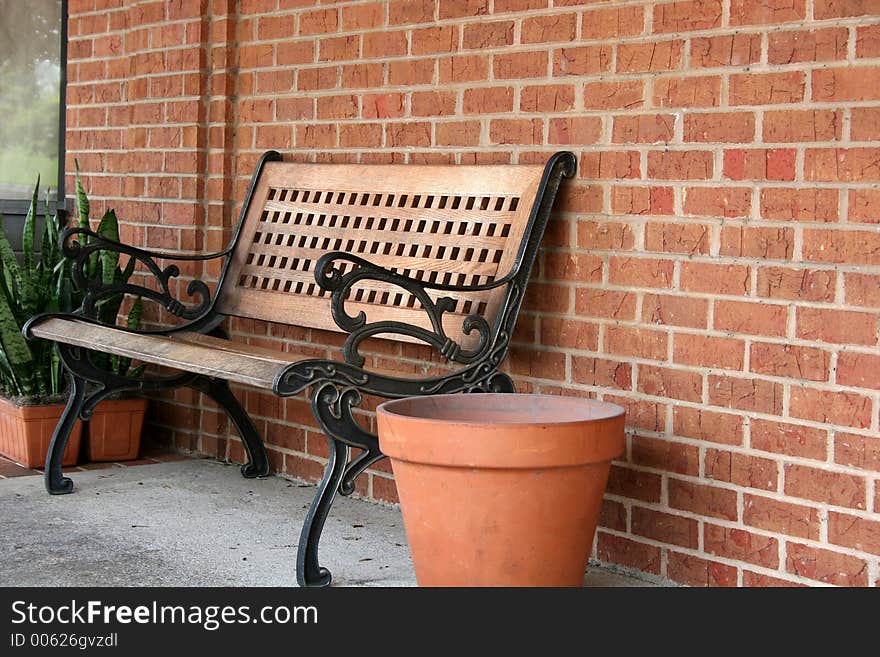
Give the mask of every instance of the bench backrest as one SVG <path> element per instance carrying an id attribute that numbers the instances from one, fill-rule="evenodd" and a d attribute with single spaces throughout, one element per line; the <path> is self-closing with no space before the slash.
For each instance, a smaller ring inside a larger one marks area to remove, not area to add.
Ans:
<path id="1" fill-rule="evenodd" d="M 329 295 L 314 282 L 315 262 L 329 251 L 343 251 L 418 280 L 461 285 L 487 283 L 504 276 L 512 267 L 527 227 L 544 168 L 539 165 L 364 165 L 267 162 L 255 184 L 217 305 L 221 313 L 314 328 L 339 330 L 331 317 Z M 400 288 L 376 281 L 365 281 L 355 286 L 345 308 L 350 316 L 365 311 L 368 321 L 393 320 L 428 328 L 431 324 L 417 299 Z M 505 287 L 483 292 L 431 294 L 456 298 L 455 310 L 445 315 L 444 328 L 464 345 L 471 341 L 460 334 L 461 321 L 469 314 L 481 314 L 492 324 L 505 292 Z M 342 273 L 350 271 L 353 265 L 347 264 Z"/>

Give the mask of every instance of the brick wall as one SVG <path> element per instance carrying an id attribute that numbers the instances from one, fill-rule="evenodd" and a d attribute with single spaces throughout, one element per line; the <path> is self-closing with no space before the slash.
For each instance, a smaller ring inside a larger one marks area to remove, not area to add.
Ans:
<path id="1" fill-rule="evenodd" d="M 274 147 L 302 160 L 378 162 L 533 162 L 560 148 L 576 152 L 580 171 L 562 194 L 533 279 L 507 367 L 521 390 L 599 397 L 628 407 L 627 456 L 614 466 L 597 539 L 597 558 L 694 585 L 877 585 L 880 578 L 880 351 L 877 346 L 880 286 L 880 4 L 866 0 L 720 0 L 596 2 L 572 0 L 397 0 L 318 3 L 314 0 L 70 0 L 68 116 L 68 171 L 77 157 L 96 206 L 113 205 L 125 219 L 124 238 L 138 244 L 183 250 L 221 248 L 259 152 Z M 276 469 L 314 481 L 320 476 L 327 450 L 302 397 L 283 401 L 241 389 L 268 440 Z M 239 461 L 243 451 L 220 413 L 196 394 L 183 391 L 157 405 L 154 432 L 188 450 Z M 338 346 L 339 336 L 236 320 L 231 326 L 238 339 L 281 347 L 285 341 Z M 386 462 L 359 482 L 358 494 L 382 500 L 396 499 Z M 393 346 L 380 356 L 416 368 L 425 350 Z"/>

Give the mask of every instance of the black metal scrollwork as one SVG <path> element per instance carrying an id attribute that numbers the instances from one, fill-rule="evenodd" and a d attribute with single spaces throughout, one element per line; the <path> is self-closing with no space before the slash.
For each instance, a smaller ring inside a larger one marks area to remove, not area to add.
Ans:
<path id="1" fill-rule="evenodd" d="M 195 299 L 195 303 L 185 304 L 173 295 L 170 284 L 173 279 L 180 275 L 180 268 L 175 263 L 162 268 L 157 264 L 156 259 L 173 259 L 183 261 L 201 261 L 229 255 L 229 249 L 220 253 L 200 255 L 155 253 L 107 239 L 89 230 L 76 227 L 64 230 L 60 238 L 63 254 L 72 260 L 72 277 L 79 289 L 84 292 L 82 311 L 86 316 L 94 317 L 97 313 L 97 306 L 100 301 L 118 294 L 131 294 L 158 302 L 173 315 L 190 320 L 201 318 L 210 310 L 212 303 L 211 291 L 203 281 L 196 279 L 190 281 L 186 289 L 187 296 Z M 100 278 L 87 278 L 85 270 L 93 255 L 103 251 L 109 251 L 126 255 L 142 263 L 158 282 L 159 290 L 125 282 L 106 283 Z M 77 236 L 85 236 L 89 239 L 83 244 Z"/>

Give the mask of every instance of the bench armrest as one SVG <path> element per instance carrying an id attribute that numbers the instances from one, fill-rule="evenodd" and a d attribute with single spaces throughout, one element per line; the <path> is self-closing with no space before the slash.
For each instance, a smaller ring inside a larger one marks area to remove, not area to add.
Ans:
<path id="1" fill-rule="evenodd" d="M 476 330 L 480 336 L 477 345 L 471 349 L 464 349 L 447 335 L 443 326 L 442 315 L 455 307 L 455 300 L 444 295 L 434 299 L 429 295 L 428 290 L 443 292 L 476 292 L 490 290 L 507 284 L 517 275 L 517 268 L 501 278 L 484 284 L 452 285 L 420 280 L 402 275 L 340 250 L 324 254 L 316 263 L 315 280 L 320 287 L 331 292 L 331 314 L 336 324 L 349 335 L 343 347 L 344 360 L 359 367 L 366 361 L 358 352 L 359 344 L 369 337 L 381 334 L 396 334 L 415 338 L 437 348 L 441 355 L 453 362 L 469 364 L 479 360 L 491 349 L 490 328 L 485 318 L 477 313 L 467 316 L 462 325 L 462 332 L 467 335 Z M 345 311 L 346 297 L 353 286 L 363 280 L 374 280 L 400 287 L 416 297 L 420 302 L 430 321 L 432 330 L 398 321 L 383 321 L 367 323 L 364 311 L 352 316 Z M 343 274 L 342 268 L 335 265 L 341 261 L 356 265 L 353 270 Z"/>
<path id="2" fill-rule="evenodd" d="M 195 322 L 205 317 L 213 309 L 213 297 L 207 285 L 199 279 L 190 280 L 185 292 L 194 301 L 186 304 L 175 297 L 171 290 L 170 281 L 180 275 L 180 268 L 175 263 L 162 268 L 156 260 L 203 261 L 219 258 L 228 258 L 232 251 L 232 246 L 216 253 L 201 254 L 158 252 L 146 250 L 106 238 L 90 230 L 75 227 L 63 231 L 60 238 L 63 255 L 72 261 L 71 275 L 74 281 L 84 296 L 82 305 L 77 314 L 87 317 L 96 318 L 98 311 L 97 306 L 101 301 L 120 294 L 131 294 L 155 301 L 175 316 Z M 141 262 L 158 282 L 158 289 L 130 283 L 125 275 L 123 280 L 104 280 L 99 277 L 88 277 L 86 272 L 90 262 L 95 258 L 101 257 L 102 252 L 128 255 L 131 259 L 126 269 L 129 275 L 136 262 Z"/>

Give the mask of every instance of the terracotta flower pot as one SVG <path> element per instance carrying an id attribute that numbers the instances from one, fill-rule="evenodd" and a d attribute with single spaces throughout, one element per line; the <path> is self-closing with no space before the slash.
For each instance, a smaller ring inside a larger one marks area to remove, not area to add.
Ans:
<path id="1" fill-rule="evenodd" d="M 20 406 L 4 398 L 0 398 L 0 454 L 28 468 L 44 468 L 49 445 L 56 426 L 65 407 L 63 404 Z M 63 455 L 62 465 L 67 466 L 77 465 L 82 429 L 82 422 L 78 420 L 75 424 Z"/>
<path id="2" fill-rule="evenodd" d="M 96 462 L 133 460 L 137 458 L 140 446 L 142 430 L 148 399 L 139 397 L 118 399 L 105 399 L 97 405 L 88 424 L 87 437 L 89 459 Z"/>
<path id="3" fill-rule="evenodd" d="M 584 399 L 522 394 L 475 394 L 415 397 L 382 403 L 377 411 L 380 447 L 391 460 L 418 583 L 422 586 L 581 586 L 585 573 L 611 460 L 624 452 L 624 410 L 621 406 Z"/>

